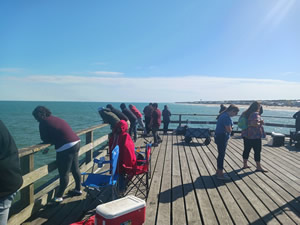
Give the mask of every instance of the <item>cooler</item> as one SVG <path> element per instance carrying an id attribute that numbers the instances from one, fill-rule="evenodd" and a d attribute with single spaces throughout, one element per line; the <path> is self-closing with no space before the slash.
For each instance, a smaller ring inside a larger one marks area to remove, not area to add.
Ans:
<path id="1" fill-rule="evenodd" d="M 272 132 L 272 134 L 271 134 L 273 138 L 273 144 L 271 144 L 275 147 L 279 147 L 284 145 L 285 140 L 285 136 L 284 134 Z"/>
<path id="2" fill-rule="evenodd" d="M 131 195 L 123 198 L 119 199 L 103 204 L 97 206 L 96 209 L 95 221 L 95 225 L 142 225 L 145 221 L 145 215 L 146 205 L 145 201 L 141 199 Z"/>

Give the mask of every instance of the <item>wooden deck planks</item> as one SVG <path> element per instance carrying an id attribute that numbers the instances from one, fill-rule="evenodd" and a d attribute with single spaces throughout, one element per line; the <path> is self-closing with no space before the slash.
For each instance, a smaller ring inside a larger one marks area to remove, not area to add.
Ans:
<path id="1" fill-rule="evenodd" d="M 300 195 L 300 152 L 292 148 L 267 146 L 265 140 L 263 141 L 262 164 L 270 172 L 266 173 L 255 172 L 255 163 L 252 151 L 249 158 L 250 169 L 241 170 L 242 162 L 243 140 L 237 137 L 231 138 L 227 147 L 224 165 L 226 171 L 232 180 L 226 182 L 217 180 L 215 176 L 216 166 L 217 148 L 213 140 L 209 146 L 202 145 L 202 141 L 195 139 L 189 145 L 184 143 L 181 136 L 169 134 L 162 135 L 163 141 L 159 146 L 152 148 L 151 161 L 152 172 L 150 183 L 150 189 L 147 201 L 146 216 L 146 225 L 156 224 L 160 225 L 175 224 L 245 224 L 300 224 L 300 205 L 299 201 Z M 67 224 L 80 220 L 79 216 L 82 212 L 84 200 L 84 196 L 68 198 L 59 206 L 48 207 L 46 211 L 41 211 L 39 215 L 29 220 L 31 224 Z M 135 146 L 144 146 L 144 139 L 139 139 Z"/>

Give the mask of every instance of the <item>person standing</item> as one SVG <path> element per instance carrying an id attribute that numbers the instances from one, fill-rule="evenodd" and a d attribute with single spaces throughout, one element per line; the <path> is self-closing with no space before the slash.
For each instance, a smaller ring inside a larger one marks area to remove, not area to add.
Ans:
<path id="1" fill-rule="evenodd" d="M 147 136 L 150 132 L 151 130 L 150 121 L 151 123 L 152 114 L 153 110 L 152 103 L 148 103 L 150 104 L 146 106 L 145 107 L 143 110 L 144 115 L 145 119 L 145 126 L 147 134 Z"/>
<path id="2" fill-rule="evenodd" d="M 81 186 L 81 176 L 79 167 L 78 154 L 80 147 L 80 139 L 76 134 L 71 128 L 67 122 L 60 118 L 53 116 L 50 110 L 43 106 L 37 106 L 32 113 L 34 117 L 39 123 L 40 138 L 44 143 L 53 144 L 56 150 L 56 159 L 60 180 L 60 186 L 55 198 L 55 202 L 63 202 L 63 195 L 69 181 L 69 172 L 71 171 L 75 181 L 76 186 L 72 193 L 78 195 L 82 195 Z M 47 151 L 43 152 L 47 154 Z"/>
<path id="3" fill-rule="evenodd" d="M 0 119 L 0 169 L 1 173 L 0 180 L 0 225 L 6 225 L 7 223 L 9 212 L 10 207 L 18 189 L 22 186 L 23 182 L 20 166 L 19 157 L 19 153 L 13 138 L 8 130 L 2 121 Z"/>
<path id="4" fill-rule="evenodd" d="M 132 132 L 134 137 L 134 143 L 137 139 L 137 132 L 136 127 L 137 117 L 127 108 L 126 107 L 125 103 L 122 103 L 120 106 L 120 107 L 122 111 L 122 113 L 124 113 L 128 118 L 130 122 L 130 126 L 129 131 L 130 136 L 132 136 Z"/>
<path id="5" fill-rule="evenodd" d="M 248 122 L 247 124 L 247 128 L 243 130 L 241 134 L 243 138 L 244 142 L 243 161 L 243 167 L 244 169 L 249 168 L 248 164 L 247 164 L 250 152 L 253 147 L 254 152 L 254 156 L 256 164 L 256 171 L 263 172 L 267 172 L 267 170 L 264 170 L 261 166 L 261 157 L 262 143 L 261 139 L 265 137 L 265 134 L 263 126 L 264 122 L 261 118 L 260 113 L 261 105 L 258 101 L 254 101 L 243 114 L 246 118 Z"/>
<path id="6" fill-rule="evenodd" d="M 153 145 L 154 147 L 158 146 L 158 144 L 162 142 L 162 141 L 158 133 L 159 128 L 161 124 L 161 113 L 159 109 L 158 110 L 158 105 L 157 103 L 153 103 L 153 109 L 151 121 L 150 126 L 152 127 L 152 131 L 154 140 L 154 144 Z"/>
<path id="7" fill-rule="evenodd" d="M 130 104 L 129 107 L 129 108 L 133 114 L 137 117 L 137 122 L 139 126 L 139 127 L 143 129 L 143 133 L 146 134 L 146 131 L 144 123 L 142 118 L 142 114 L 140 112 L 134 105 Z"/>
<path id="8" fill-rule="evenodd" d="M 229 138 L 232 131 L 233 122 L 231 118 L 231 117 L 236 116 L 239 111 L 238 107 L 232 104 L 217 116 L 217 123 L 215 131 L 215 142 L 217 145 L 218 152 L 217 163 L 217 169 L 216 173 L 217 179 L 225 180 L 229 180 L 230 178 L 226 175 L 223 172 L 224 167 L 223 167 L 226 149 Z"/>
<path id="9" fill-rule="evenodd" d="M 171 114 L 170 110 L 169 110 L 167 105 L 165 105 L 163 110 L 162 113 L 164 126 L 163 128 L 164 134 L 167 134 L 168 128 L 170 121 Z"/>
<path id="10" fill-rule="evenodd" d="M 295 123 L 296 133 L 299 131 L 300 131 L 300 111 L 296 112 L 293 116 L 294 119 L 296 119 Z"/>

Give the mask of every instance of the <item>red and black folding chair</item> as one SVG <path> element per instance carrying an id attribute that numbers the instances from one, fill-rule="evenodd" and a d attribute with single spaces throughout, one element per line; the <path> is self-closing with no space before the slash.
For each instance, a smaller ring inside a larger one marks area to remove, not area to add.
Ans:
<path id="1" fill-rule="evenodd" d="M 124 196 L 130 193 L 135 192 L 136 197 L 137 195 L 138 197 L 139 193 L 147 199 L 150 186 L 149 184 L 149 180 L 151 177 L 151 144 L 146 144 L 146 148 L 143 160 L 137 160 L 137 164 L 132 167 L 127 167 L 123 165 L 124 170 L 125 168 L 127 188 L 124 194 Z"/>

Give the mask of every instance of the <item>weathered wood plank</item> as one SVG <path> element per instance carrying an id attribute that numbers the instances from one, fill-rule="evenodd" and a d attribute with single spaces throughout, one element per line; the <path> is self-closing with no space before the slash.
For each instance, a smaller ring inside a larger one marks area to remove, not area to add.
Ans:
<path id="1" fill-rule="evenodd" d="M 179 141 L 180 140 L 177 135 L 178 147 L 179 148 L 180 164 L 182 177 L 183 187 L 184 199 L 187 218 L 187 223 L 190 224 L 202 224 L 201 216 L 199 210 L 199 208 L 194 189 L 193 183 L 191 178 L 190 171 L 188 166 L 189 162 L 187 159 L 186 154 L 186 147 L 189 148 L 188 146 L 184 146 L 183 141 L 181 145 Z"/>
<path id="2" fill-rule="evenodd" d="M 164 135 L 163 138 L 164 142 L 162 143 L 161 144 L 162 148 L 165 148 L 166 150 L 164 158 L 164 163 L 163 167 L 162 180 L 159 198 L 159 210 L 157 216 L 157 224 L 171 224 L 171 173 L 172 161 L 171 163 L 172 145 L 172 140 L 166 135 Z"/>
<path id="3" fill-rule="evenodd" d="M 186 215 L 184 201 L 183 196 L 184 196 L 182 183 L 182 179 L 180 167 L 179 152 L 178 144 L 176 136 L 172 136 L 173 140 L 172 142 L 173 146 L 172 155 L 172 223 L 175 224 L 185 224 L 187 223 L 186 219 Z"/>

